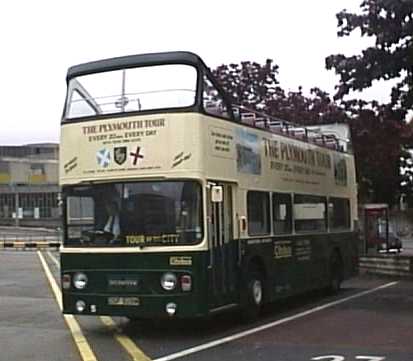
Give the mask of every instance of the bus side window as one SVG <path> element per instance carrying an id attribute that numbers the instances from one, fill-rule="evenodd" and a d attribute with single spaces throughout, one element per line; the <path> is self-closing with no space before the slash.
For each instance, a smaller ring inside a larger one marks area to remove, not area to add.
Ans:
<path id="1" fill-rule="evenodd" d="M 325 197 L 309 195 L 295 195 L 294 200 L 294 212 L 295 228 L 296 232 L 299 232 L 326 231 L 327 225 L 326 199 Z"/>
<path id="2" fill-rule="evenodd" d="M 273 213 L 273 228 L 275 234 L 287 234 L 292 232 L 292 208 L 291 195 L 283 193 L 273 193 L 272 197 Z"/>
<path id="3" fill-rule="evenodd" d="M 247 194 L 247 203 L 248 225 L 248 231 L 249 235 L 265 235 L 270 233 L 270 214 L 269 193 L 266 192 L 250 191 Z"/>
<path id="4" fill-rule="evenodd" d="M 350 203 L 348 199 L 342 198 L 335 198 L 331 197 L 329 200 L 329 226 L 331 230 L 345 230 L 350 229 L 351 224 L 350 223 Z"/>

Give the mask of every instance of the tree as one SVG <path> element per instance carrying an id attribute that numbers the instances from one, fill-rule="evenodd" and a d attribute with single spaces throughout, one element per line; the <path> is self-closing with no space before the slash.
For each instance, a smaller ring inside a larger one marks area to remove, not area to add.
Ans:
<path id="1" fill-rule="evenodd" d="M 305 96 L 302 91 L 301 87 L 296 91 L 285 92 L 280 86 L 277 78 L 278 74 L 278 65 L 275 65 L 273 60 L 267 59 L 264 65 L 255 62 L 245 61 L 240 64 L 221 65 L 212 71 L 214 76 L 230 98 L 233 103 L 258 111 L 263 111 L 268 114 L 281 119 L 303 125 L 309 125 L 338 122 L 342 122 L 346 121 L 347 117 L 344 111 L 330 98 L 329 94 L 316 87 L 310 90 L 310 97 Z"/>
<path id="2" fill-rule="evenodd" d="M 343 108 L 339 107 L 330 97 L 328 93 L 316 87 L 312 88 L 308 97 L 304 95 L 300 86 L 298 91 L 291 91 L 286 94 L 284 92 L 282 97 L 278 97 L 277 99 L 271 100 L 267 103 L 267 112 L 274 116 L 297 124 L 306 125 L 312 125 L 347 122 L 349 119 Z"/>
<path id="3" fill-rule="evenodd" d="M 358 15 L 344 10 L 337 14 L 338 24 L 338 37 L 345 37 L 358 30 L 362 36 L 373 37 L 375 41 L 374 45 L 364 50 L 361 54 L 346 57 L 342 54 L 332 55 L 326 58 L 326 69 L 334 69 L 340 80 L 336 88 L 335 100 L 341 99 L 351 91 L 369 88 L 375 80 L 386 80 L 395 79 L 398 83 L 392 88 L 390 104 L 381 106 L 374 101 L 369 104 L 357 101 L 347 102 L 346 106 L 352 115 L 353 140 L 355 144 L 355 151 L 359 172 L 359 182 L 362 189 L 373 195 L 373 200 L 393 204 L 400 192 L 411 196 L 413 181 L 411 166 L 412 160 L 410 152 L 406 151 L 406 146 L 413 144 L 412 137 L 412 128 L 406 125 L 404 121 L 407 111 L 413 107 L 413 0 L 363 0 L 360 6 L 361 11 Z"/>
<path id="4" fill-rule="evenodd" d="M 213 70 L 213 74 L 229 96 L 233 103 L 264 112 L 278 118 L 303 125 L 325 124 L 339 122 L 345 122 L 350 125 L 355 153 L 358 181 L 360 185 L 359 193 L 361 200 L 366 200 L 393 204 L 397 199 L 397 195 L 408 190 L 412 183 L 413 179 L 408 173 L 401 175 L 400 170 L 400 165 L 409 164 L 409 153 L 403 151 L 402 145 L 409 138 L 406 126 L 403 122 L 404 111 L 400 109 L 395 110 L 390 106 L 380 105 L 376 102 L 367 102 L 355 100 L 338 103 L 327 93 L 318 88 L 311 89 L 309 96 L 304 95 L 301 88 L 296 91 L 285 92 L 280 86 L 277 79 L 278 73 L 278 66 L 271 60 L 267 60 L 264 65 L 254 62 L 244 62 L 240 64 L 222 65 Z M 402 189 L 400 184 L 403 180 Z"/>
<path id="5" fill-rule="evenodd" d="M 399 111 L 394 111 L 390 105 L 381 105 L 376 102 L 367 102 L 359 100 L 354 100 L 343 103 L 350 118 L 349 124 L 351 128 L 359 188 L 359 202 L 374 202 L 394 204 L 402 191 L 407 192 L 408 183 L 411 187 L 411 181 L 406 174 L 401 173 L 402 162 L 409 163 L 410 154 L 404 151 L 400 141 L 406 133 L 406 126 L 402 119 L 403 113 Z M 402 181 L 406 185 L 402 190 Z"/>
<path id="6" fill-rule="evenodd" d="M 338 24 L 338 37 L 348 36 L 356 30 L 360 30 L 361 36 L 375 37 L 375 45 L 364 50 L 361 55 L 355 55 L 347 57 L 342 54 L 331 55 L 326 58 L 326 69 L 333 69 L 340 78 L 335 98 L 340 99 L 352 90 L 362 90 L 371 86 L 374 80 L 381 80 L 398 79 L 398 83 L 392 88 L 391 99 L 392 105 L 408 109 L 413 109 L 413 0 L 364 0 L 361 4 L 361 14 L 353 14 L 344 10 L 337 14 Z"/>
<path id="7" fill-rule="evenodd" d="M 245 61 L 240 64 L 221 65 L 211 72 L 223 88 L 234 104 L 242 105 L 255 110 L 260 110 L 264 109 L 269 101 L 280 97 L 284 97 L 284 91 L 278 85 L 279 83 L 277 79 L 278 71 L 278 65 L 275 65 L 271 59 L 267 59 L 263 66 L 255 62 Z"/>

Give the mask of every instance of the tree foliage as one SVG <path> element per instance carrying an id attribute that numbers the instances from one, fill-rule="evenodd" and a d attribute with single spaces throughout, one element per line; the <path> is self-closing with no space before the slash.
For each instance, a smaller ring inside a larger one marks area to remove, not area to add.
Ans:
<path id="1" fill-rule="evenodd" d="M 345 122 L 349 124 L 352 134 L 358 178 L 360 200 L 365 201 L 384 202 L 393 204 L 401 190 L 400 182 L 405 181 L 404 190 L 408 189 L 411 182 L 408 177 L 400 173 L 400 164 L 409 162 L 409 154 L 404 153 L 402 148 L 403 136 L 407 136 L 406 126 L 402 120 L 404 115 L 402 110 L 395 110 L 390 106 L 380 105 L 376 102 L 367 102 L 356 100 L 337 103 L 328 93 L 318 88 L 312 88 L 308 96 L 304 94 L 301 88 L 296 91 L 286 91 L 280 86 L 277 78 L 278 74 L 278 67 L 272 60 L 268 60 L 263 64 L 252 62 L 243 62 L 239 64 L 221 65 L 212 71 L 218 82 L 230 97 L 233 103 L 266 113 L 281 119 L 304 125 L 324 124 Z"/>
<path id="2" fill-rule="evenodd" d="M 359 29 L 362 36 L 374 37 L 375 45 L 364 50 L 360 55 L 346 56 L 342 54 L 332 55 L 326 58 L 326 69 L 334 69 L 341 79 L 337 87 L 336 99 L 341 98 L 352 90 L 362 90 L 371 86 L 373 81 L 382 79 L 386 80 L 397 79 L 398 83 L 393 87 L 391 95 L 392 105 L 397 105 L 406 109 L 413 108 L 413 0 L 364 0 L 361 4 L 361 14 L 350 13 L 344 10 L 337 14 L 338 24 L 338 37 L 347 36 Z"/>
<path id="3" fill-rule="evenodd" d="M 245 61 L 238 64 L 222 65 L 213 70 L 213 74 L 223 88 L 234 104 L 239 104 L 255 110 L 266 108 L 268 102 L 274 99 L 285 96 L 283 90 L 278 86 L 279 82 L 277 78 L 278 72 L 278 65 L 273 64 L 273 60 L 267 59 L 263 66 L 255 62 Z"/>
<path id="4" fill-rule="evenodd" d="M 359 186 L 359 202 L 383 202 L 393 205 L 402 191 L 401 182 L 405 181 L 410 184 L 412 183 L 402 175 L 401 170 L 402 163 L 401 156 L 404 155 L 406 162 L 411 154 L 405 153 L 401 144 L 401 140 L 406 134 L 406 126 L 402 119 L 404 114 L 399 111 L 394 111 L 390 105 L 381 105 L 375 102 L 367 102 L 359 100 L 355 100 L 342 103 L 350 117 L 349 123 L 351 127 L 352 137 L 357 169 L 357 178 Z"/>
<path id="5" fill-rule="evenodd" d="M 296 91 L 286 91 L 280 87 L 277 77 L 278 75 L 278 66 L 274 64 L 273 60 L 267 59 L 264 65 L 254 62 L 245 61 L 240 64 L 221 65 L 211 72 L 230 98 L 234 104 L 238 104 L 257 111 L 262 111 L 275 117 L 298 124 L 309 125 L 346 121 L 347 117 L 344 111 L 330 98 L 329 94 L 316 87 L 311 88 L 309 98 L 303 94 L 301 87 Z"/>

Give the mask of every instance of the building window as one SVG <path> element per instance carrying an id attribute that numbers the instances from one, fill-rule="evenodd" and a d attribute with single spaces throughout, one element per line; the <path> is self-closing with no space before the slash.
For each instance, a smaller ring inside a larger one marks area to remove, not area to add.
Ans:
<path id="1" fill-rule="evenodd" d="M 15 195 L 13 194 L 0 194 L 0 219 L 9 219 L 13 218 L 13 212 L 15 212 Z"/>
<path id="2" fill-rule="evenodd" d="M 16 209 L 16 194 L 8 193 L 10 194 L 0 194 L 0 218 L 12 218 L 16 216 L 16 213 L 24 219 L 35 219 L 54 218 L 58 218 L 60 214 L 57 198 L 57 193 L 18 193 L 18 209 Z"/>
<path id="3" fill-rule="evenodd" d="M 248 229 L 249 235 L 265 235 L 270 233 L 270 213 L 269 194 L 266 192 L 249 191 L 247 195 L 247 203 L 248 225 Z"/>

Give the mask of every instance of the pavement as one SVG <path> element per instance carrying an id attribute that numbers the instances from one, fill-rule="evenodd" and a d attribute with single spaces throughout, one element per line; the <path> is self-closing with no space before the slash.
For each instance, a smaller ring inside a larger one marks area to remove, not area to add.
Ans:
<path id="1" fill-rule="evenodd" d="M 402 244 L 403 248 L 402 254 L 405 255 L 409 256 L 413 256 L 413 239 L 411 238 L 406 238 L 402 240 Z"/>
<path id="2" fill-rule="evenodd" d="M 366 255 L 360 255 L 359 260 L 359 269 L 360 273 L 364 273 L 377 275 L 392 276 L 398 278 L 413 279 L 413 242 L 411 238 L 402 240 L 402 250 L 398 251 L 380 252 L 378 253 L 373 250 Z"/>

